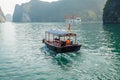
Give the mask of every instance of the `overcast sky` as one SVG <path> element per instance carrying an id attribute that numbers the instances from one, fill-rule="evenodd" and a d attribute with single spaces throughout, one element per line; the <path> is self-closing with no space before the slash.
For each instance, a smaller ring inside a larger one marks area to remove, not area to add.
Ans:
<path id="1" fill-rule="evenodd" d="M 29 0 L 0 0 L 0 6 L 2 10 L 5 15 L 8 14 L 8 13 L 13 15 L 14 9 L 16 4 L 19 4 L 31 1 Z M 40 0 L 43 1 L 49 1 L 47 2 L 58 1 L 56 0 Z"/>

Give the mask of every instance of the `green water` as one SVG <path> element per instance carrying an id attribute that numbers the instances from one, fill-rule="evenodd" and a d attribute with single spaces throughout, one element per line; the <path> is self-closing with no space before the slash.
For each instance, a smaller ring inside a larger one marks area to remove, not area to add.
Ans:
<path id="1" fill-rule="evenodd" d="M 75 52 L 64 54 L 66 53 L 54 55 L 54 53 L 46 48 L 46 47 L 41 41 L 44 37 L 44 32 L 47 30 L 52 29 L 63 30 L 67 29 L 64 23 L 0 23 L 0 80 L 120 80 L 120 25 L 102 25 L 102 23 L 84 23 L 77 25 L 71 27 L 72 31 L 76 33 L 77 33 L 77 38 L 80 42 L 82 45 L 81 50 L 77 52 Z"/>

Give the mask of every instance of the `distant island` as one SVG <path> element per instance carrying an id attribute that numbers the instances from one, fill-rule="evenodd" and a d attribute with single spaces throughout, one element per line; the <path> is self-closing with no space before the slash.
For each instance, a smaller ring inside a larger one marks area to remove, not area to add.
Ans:
<path id="1" fill-rule="evenodd" d="M 6 20 L 4 15 L 1 9 L 1 6 L 0 9 L 0 22 L 5 22 Z"/>
<path id="2" fill-rule="evenodd" d="M 76 17 L 81 17 L 82 21 L 102 21 L 103 9 L 103 8 L 105 4 L 106 0 L 60 0 L 57 2 L 47 3 L 49 2 L 43 2 L 39 0 L 31 0 L 30 2 L 22 4 L 23 5 L 18 5 L 18 3 L 15 7 L 15 8 L 13 16 L 13 22 L 63 22 L 64 20 L 64 16 L 67 15 L 70 17 L 75 14 L 76 15 L 78 16 Z"/>
<path id="3" fill-rule="evenodd" d="M 120 0 L 108 0 L 106 3 L 105 8 L 104 6 L 103 19 L 103 23 L 106 24 L 120 24 Z"/>
<path id="4" fill-rule="evenodd" d="M 11 22 L 12 22 L 12 15 L 10 14 L 6 14 L 5 17 L 6 17 L 6 21 Z"/>

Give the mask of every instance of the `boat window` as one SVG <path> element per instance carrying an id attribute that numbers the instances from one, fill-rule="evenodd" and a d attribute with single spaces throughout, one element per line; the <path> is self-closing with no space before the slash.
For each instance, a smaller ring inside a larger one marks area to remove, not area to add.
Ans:
<path id="1" fill-rule="evenodd" d="M 60 37 L 61 42 L 62 41 L 65 41 L 65 37 Z"/>
<path id="2" fill-rule="evenodd" d="M 47 32 L 46 36 L 46 40 L 51 41 L 53 41 L 53 36 L 54 38 L 53 34 L 48 34 Z"/>

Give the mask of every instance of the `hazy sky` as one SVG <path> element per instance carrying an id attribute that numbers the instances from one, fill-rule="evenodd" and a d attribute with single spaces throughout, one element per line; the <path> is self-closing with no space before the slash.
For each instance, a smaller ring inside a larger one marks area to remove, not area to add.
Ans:
<path id="1" fill-rule="evenodd" d="M 3 12 L 5 15 L 9 13 L 12 14 L 13 14 L 14 10 L 16 4 L 19 4 L 31 1 L 29 0 L 0 0 L 0 7 L 1 7 Z M 58 1 L 56 0 L 40 0 L 43 1 L 49 1 L 47 2 Z"/>

